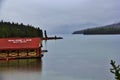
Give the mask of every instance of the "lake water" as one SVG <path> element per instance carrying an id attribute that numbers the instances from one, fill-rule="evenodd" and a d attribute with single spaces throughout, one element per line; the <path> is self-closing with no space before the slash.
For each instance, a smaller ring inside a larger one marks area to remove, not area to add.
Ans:
<path id="1" fill-rule="evenodd" d="M 61 35 L 65 38 L 61 40 L 57 40 L 43 41 L 43 49 L 47 49 L 49 51 L 43 55 L 45 56 L 41 58 L 43 59 L 34 59 L 22 60 L 4 61 L 0 61 L 0 80 L 114 80 L 114 76 L 110 71 L 111 66 L 110 63 L 111 58 L 117 62 L 117 64 L 120 64 L 120 57 L 119 59 L 120 53 L 120 35 Z"/>

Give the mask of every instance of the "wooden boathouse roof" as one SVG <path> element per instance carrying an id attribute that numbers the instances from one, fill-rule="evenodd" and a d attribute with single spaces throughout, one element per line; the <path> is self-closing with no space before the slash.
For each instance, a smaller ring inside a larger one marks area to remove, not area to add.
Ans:
<path id="1" fill-rule="evenodd" d="M 9 50 L 22 49 L 35 49 L 40 47 L 41 45 L 41 41 L 42 43 L 41 38 L 0 38 L 0 50 Z"/>

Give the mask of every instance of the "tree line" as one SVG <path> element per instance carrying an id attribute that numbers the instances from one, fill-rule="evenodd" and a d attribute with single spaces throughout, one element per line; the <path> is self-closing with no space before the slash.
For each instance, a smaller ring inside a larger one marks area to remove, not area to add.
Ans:
<path id="1" fill-rule="evenodd" d="M 116 65 L 116 62 L 112 60 L 111 59 L 111 63 L 110 63 L 112 66 L 112 68 L 110 68 L 110 72 L 114 74 L 115 76 L 115 80 L 120 80 L 120 65 Z"/>
<path id="2" fill-rule="evenodd" d="M 29 25 L 24 25 L 22 22 L 21 24 L 12 22 L 13 23 L 9 22 L 4 22 L 2 19 L 0 22 L 0 38 L 4 38 L 15 37 L 43 37 L 43 33 L 42 29 L 38 28 L 40 27 L 35 27 L 31 25 L 27 24 Z"/>
<path id="3" fill-rule="evenodd" d="M 87 29 L 83 31 L 83 34 L 120 34 L 120 27 L 99 27 L 101 28 L 97 28 Z"/>
<path id="4" fill-rule="evenodd" d="M 90 28 L 78 31 L 73 32 L 73 34 L 120 34 L 120 23 L 116 23 L 118 24 L 113 24 L 100 27 Z"/>

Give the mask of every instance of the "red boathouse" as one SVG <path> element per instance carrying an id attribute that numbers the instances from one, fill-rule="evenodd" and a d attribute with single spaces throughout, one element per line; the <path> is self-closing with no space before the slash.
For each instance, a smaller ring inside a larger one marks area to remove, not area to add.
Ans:
<path id="1" fill-rule="evenodd" d="M 42 56 L 41 51 L 41 45 L 42 43 L 41 38 L 0 38 L 0 60 L 2 60 L 7 59 L 5 60 L 14 59 L 22 59 L 33 58 L 37 58 Z"/>

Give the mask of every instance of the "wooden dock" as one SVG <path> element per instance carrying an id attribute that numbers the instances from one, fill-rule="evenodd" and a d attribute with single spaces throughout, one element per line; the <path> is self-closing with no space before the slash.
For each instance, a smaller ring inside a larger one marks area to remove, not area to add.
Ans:
<path id="1" fill-rule="evenodd" d="M 63 39 L 63 37 L 47 37 L 45 38 L 45 37 L 41 39 L 43 40 L 52 40 Z"/>

